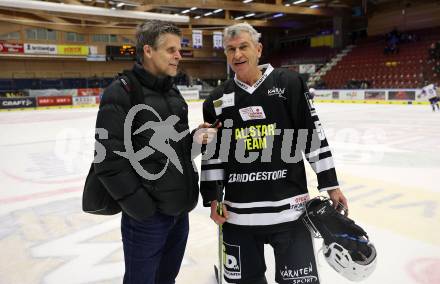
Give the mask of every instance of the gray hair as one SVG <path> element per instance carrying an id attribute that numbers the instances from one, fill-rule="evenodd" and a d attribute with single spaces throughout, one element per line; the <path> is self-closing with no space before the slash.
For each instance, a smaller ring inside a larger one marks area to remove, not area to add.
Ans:
<path id="1" fill-rule="evenodd" d="M 252 41 L 256 44 L 258 44 L 261 36 L 261 34 L 256 31 L 251 25 L 246 22 L 242 23 L 239 23 L 225 28 L 223 33 L 224 37 L 223 44 L 224 42 L 224 47 L 226 47 L 225 45 L 228 40 L 235 37 L 236 36 L 241 32 L 248 32 L 251 37 Z"/>
<path id="2" fill-rule="evenodd" d="M 146 44 L 156 49 L 159 45 L 159 40 L 161 35 L 166 34 L 173 34 L 181 37 L 181 32 L 178 27 L 171 23 L 158 20 L 150 20 L 138 25 L 136 32 L 136 53 L 137 61 L 143 63 L 143 54 L 144 56 L 143 48 Z"/>

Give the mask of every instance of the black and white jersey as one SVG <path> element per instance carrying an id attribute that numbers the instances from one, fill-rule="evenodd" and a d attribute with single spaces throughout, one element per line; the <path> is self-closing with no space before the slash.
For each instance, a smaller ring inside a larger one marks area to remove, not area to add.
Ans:
<path id="1" fill-rule="evenodd" d="M 422 92 L 426 94 L 428 100 L 431 99 L 435 98 L 437 97 L 436 86 L 435 88 L 434 84 L 430 84 L 422 88 Z"/>
<path id="2" fill-rule="evenodd" d="M 201 191 L 205 206 L 216 199 L 217 181 L 223 181 L 225 188 L 224 202 L 229 210 L 228 224 L 242 228 L 282 230 L 299 217 L 303 211 L 305 202 L 309 199 L 303 156 L 304 155 L 317 175 L 319 191 L 324 191 L 337 188 L 338 184 L 331 152 L 313 104 L 308 95 L 308 88 L 298 74 L 284 69 L 274 69 L 270 64 L 259 66 L 264 71 L 262 76 L 252 87 L 235 78 L 227 81 L 213 91 L 203 104 L 204 121 L 212 123 L 217 119 L 224 124 L 219 133 L 215 148 L 208 145 L 208 150 L 202 159 L 201 184 Z"/>

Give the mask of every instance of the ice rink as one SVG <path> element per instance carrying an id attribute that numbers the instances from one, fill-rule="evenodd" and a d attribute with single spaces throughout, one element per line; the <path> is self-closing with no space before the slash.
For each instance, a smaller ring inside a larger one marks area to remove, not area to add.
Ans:
<path id="1" fill-rule="evenodd" d="M 122 246 L 119 228 L 120 215 L 110 217 L 96 216 L 83 213 L 81 209 L 81 198 L 84 181 L 93 157 L 93 135 L 97 108 L 0 112 L 0 284 L 46 283 L 51 284 L 95 283 L 121 283 L 124 268 Z M 440 284 L 440 190 L 439 186 L 440 168 L 440 112 L 433 113 L 429 106 L 337 104 L 316 104 L 317 109 L 333 152 L 341 186 L 349 200 L 350 216 L 367 230 L 378 251 L 378 264 L 375 273 L 363 283 L 374 284 Z M 177 280 L 178 284 L 215 284 L 213 266 L 217 260 L 217 227 L 209 218 L 209 210 L 199 205 L 190 215 L 191 224 L 189 241 L 181 271 Z M 318 259 L 322 284 L 350 283 L 331 269 L 321 255 Z M 192 129 L 202 122 L 201 102 L 190 103 L 190 121 Z M 271 250 L 268 246 L 266 252 L 268 263 L 267 279 L 273 284 L 274 275 Z M 308 166 L 309 187 L 312 195 L 316 195 L 316 180 Z M 322 247 L 319 239 L 315 247 Z"/>

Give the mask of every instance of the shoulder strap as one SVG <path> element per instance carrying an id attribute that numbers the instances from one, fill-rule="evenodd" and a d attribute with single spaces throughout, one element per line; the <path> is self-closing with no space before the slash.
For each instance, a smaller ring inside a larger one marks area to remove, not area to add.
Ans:
<path id="1" fill-rule="evenodd" d="M 143 103 L 143 93 L 141 84 L 139 82 L 136 77 L 131 70 L 124 70 L 120 75 L 118 79 L 119 79 L 124 89 L 129 95 L 130 97 L 131 105 L 134 105 L 138 104 Z"/>
<path id="2" fill-rule="evenodd" d="M 226 80 L 224 83 L 223 93 L 227 93 L 234 92 L 234 86 L 235 86 L 234 84 L 235 82 L 233 78 L 229 78 L 231 79 Z"/>

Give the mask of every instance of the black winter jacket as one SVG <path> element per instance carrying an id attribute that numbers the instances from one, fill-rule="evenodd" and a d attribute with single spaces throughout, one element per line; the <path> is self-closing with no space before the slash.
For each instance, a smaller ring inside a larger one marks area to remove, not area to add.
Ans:
<path id="1" fill-rule="evenodd" d="M 196 206 L 198 195 L 198 176 L 191 157 L 192 137 L 189 133 L 188 116 L 188 106 L 179 92 L 172 83 L 171 77 L 159 78 L 147 72 L 141 65 L 135 64 L 132 71 L 142 86 L 143 92 L 142 102 L 155 110 L 157 114 L 150 110 L 144 109 L 138 112 L 134 118 L 131 133 L 134 132 L 148 121 L 164 121 L 171 115 L 177 115 L 179 119 L 173 128 L 180 134 L 183 130 L 188 134 L 176 142 L 169 138 L 168 143 L 176 153 L 184 172 L 182 174 L 172 162 L 167 163 L 167 156 L 152 147 L 155 151 L 139 162 L 143 170 L 151 174 L 156 174 L 166 168 L 164 174 L 157 179 L 153 180 L 143 177 L 136 172 L 129 160 L 114 152 L 125 152 L 124 135 L 124 122 L 131 107 L 130 97 L 123 87 L 120 80 L 116 80 L 105 90 L 101 100 L 95 128 L 105 128 L 108 133 L 108 140 L 96 135 L 96 141 L 103 145 L 106 151 L 105 159 L 101 162 L 95 164 L 95 170 L 99 178 L 113 198 L 118 201 L 123 211 L 137 220 L 144 220 L 158 211 L 164 214 L 175 216 L 188 212 Z M 138 134 L 131 136 L 134 153 L 150 145 L 150 139 L 155 131 L 150 128 Z"/>

